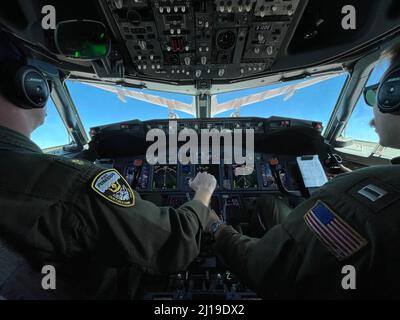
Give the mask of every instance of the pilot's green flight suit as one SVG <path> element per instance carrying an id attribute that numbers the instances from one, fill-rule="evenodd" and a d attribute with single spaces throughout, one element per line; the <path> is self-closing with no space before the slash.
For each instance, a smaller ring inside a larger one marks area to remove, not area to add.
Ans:
<path id="1" fill-rule="evenodd" d="M 264 298 L 321 298 L 400 297 L 400 165 L 367 168 L 341 175 L 328 183 L 309 199 L 296 208 L 283 223 L 274 227 L 260 239 L 249 238 L 238 233 L 230 227 L 221 230 L 216 246 L 217 252 L 234 273 Z"/>
<path id="2" fill-rule="evenodd" d="M 45 264 L 55 265 L 57 271 L 57 275 L 76 285 L 80 295 L 89 298 L 133 298 L 142 272 L 153 274 L 166 274 L 183 270 L 192 262 L 199 252 L 201 232 L 206 226 L 210 210 L 198 201 L 190 201 L 177 210 L 170 208 L 160 208 L 147 201 L 142 200 L 138 194 L 133 192 L 128 185 L 116 171 L 107 171 L 90 163 L 78 160 L 71 160 L 43 154 L 39 147 L 19 133 L 0 127 L 0 236 L 13 245 L 40 268 Z"/>

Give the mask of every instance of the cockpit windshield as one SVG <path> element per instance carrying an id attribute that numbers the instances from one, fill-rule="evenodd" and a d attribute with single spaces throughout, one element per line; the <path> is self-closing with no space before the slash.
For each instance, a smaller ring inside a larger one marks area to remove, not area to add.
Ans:
<path id="1" fill-rule="evenodd" d="M 319 77 L 315 77 L 250 89 L 236 91 L 215 95 L 212 99 L 211 116 L 217 118 L 240 117 L 262 117 L 266 118 L 274 116 L 321 121 L 326 126 L 348 75 L 347 73 L 339 73 Z M 150 90 L 138 90 L 100 84 L 86 83 L 68 80 L 67 85 L 85 127 L 88 131 L 92 127 L 136 119 L 140 120 L 165 119 L 172 118 L 187 119 L 196 118 L 194 97 L 189 95 L 169 93 Z"/>

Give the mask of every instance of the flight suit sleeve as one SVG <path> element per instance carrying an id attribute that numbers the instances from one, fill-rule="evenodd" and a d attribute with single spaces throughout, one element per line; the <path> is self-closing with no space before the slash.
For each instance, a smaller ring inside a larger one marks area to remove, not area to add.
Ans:
<path id="1" fill-rule="evenodd" d="M 272 228 L 262 239 L 251 238 L 240 234 L 230 227 L 221 230 L 216 246 L 218 255 L 231 271 L 246 285 L 263 297 L 281 297 L 292 291 L 290 288 L 285 288 L 288 284 L 295 280 L 296 276 L 297 268 L 301 262 L 302 255 L 301 249 L 294 239 L 285 229 L 281 224 Z"/>
<path id="2" fill-rule="evenodd" d="M 322 189 L 310 199 L 304 202 L 293 211 L 283 224 L 275 226 L 260 239 L 250 238 L 239 233 L 229 227 L 224 228 L 219 234 L 216 245 L 217 254 L 232 272 L 245 284 L 265 298 L 284 297 L 293 298 L 305 295 L 310 297 L 317 292 L 321 293 L 323 289 L 312 291 L 317 287 L 325 287 L 327 291 L 332 289 L 341 290 L 341 269 L 345 263 L 356 266 L 360 273 L 370 264 L 371 248 L 365 239 L 372 237 L 369 233 L 368 220 L 370 216 L 366 209 L 345 198 L 343 194 L 338 193 L 333 184 L 332 190 Z M 365 242 L 360 242 L 359 248 L 354 248 L 353 254 L 341 262 L 330 249 L 316 233 L 305 223 L 305 215 L 317 205 L 323 203 L 333 208 L 343 217 L 342 221 L 346 221 L 355 229 L 351 229 Z M 327 282 L 322 284 L 322 280 Z"/>
<path id="3" fill-rule="evenodd" d="M 195 259 L 199 252 L 202 231 L 206 226 L 209 214 L 209 208 L 197 201 L 190 201 L 176 210 L 170 207 L 158 207 L 150 202 L 142 200 L 139 194 L 133 191 L 133 199 L 120 197 L 124 201 L 120 203 L 115 202 L 116 198 L 112 198 L 110 194 L 98 192 L 92 183 L 99 180 L 94 181 L 93 174 L 89 174 L 91 183 L 85 183 L 76 199 L 72 212 L 72 222 L 75 233 L 73 244 L 77 250 L 83 246 L 86 252 L 106 265 L 117 267 L 139 266 L 143 271 L 154 274 L 170 273 L 183 270 Z M 124 181 L 120 180 L 120 186 L 129 188 L 129 184 L 124 185 Z M 116 176 L 116 171 L 110 170 L 109 174 Z"/>

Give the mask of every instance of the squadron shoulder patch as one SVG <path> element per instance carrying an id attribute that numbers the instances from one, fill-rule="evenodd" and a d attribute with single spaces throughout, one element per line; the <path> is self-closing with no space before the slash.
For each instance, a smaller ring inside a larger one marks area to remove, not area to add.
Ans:
<path id="1" fill-rule="evenodd" d="M 304 219 L 306 224 L 310 229 L 336 258 L 341 261 L 346 259 L 353 255 L 367 245 L 368 242 L 347 223 L 342 219 L 322 201 L 318 201 L 316 205 L 305 214 Z"/>
<path id="2" fill-rule="evenodd" d="M 134 193 L 129 185 L 123 177 L 115 169 L 111 169 L 102 172 L 95 177 L 91 185 L 93 190 L 104 198 L 116 205 L 123 207 L 133 207 L 135 204 L 135 198 Z"/>

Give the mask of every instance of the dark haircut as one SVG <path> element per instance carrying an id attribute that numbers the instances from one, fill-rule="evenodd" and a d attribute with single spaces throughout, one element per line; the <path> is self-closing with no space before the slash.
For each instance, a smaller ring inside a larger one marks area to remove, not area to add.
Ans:
<path id="1" fill-rule="evenodd" d="M 400 66 L 400 43 L 399 43 L 393 47 L 389 52 L 390 66 L 391 67 L 396 66 L 394 65 Z"/>
<path id="2" fill-rule="evenodd" d="M 0 31 L 0 72 L 6 68 L 10 63 L 23 63 L 24 59 L 24 55 L 22 53 L 13 42 L 9 36 L 2 31 Z M 3 95 L 2 92 L 3 88 L 0 84 L 0 95 L 4 96 Z"/>
<path id="3" fill-rule="evenodd" d="M 19 62 L 24 60 L 24 57 L 22 53 L 14 43 L 10 37 L 3 32 L 0 32 L 0 64 L 3 64 L 9 62 Z"/>

